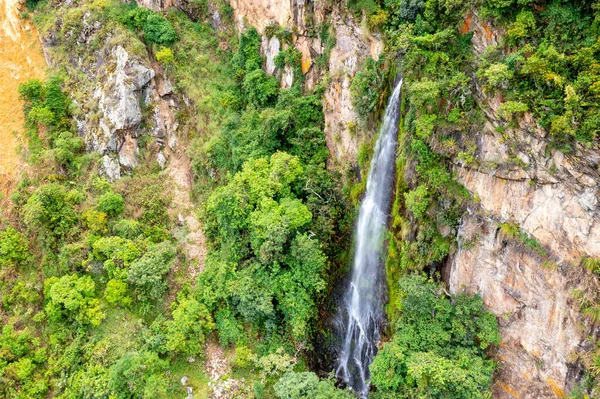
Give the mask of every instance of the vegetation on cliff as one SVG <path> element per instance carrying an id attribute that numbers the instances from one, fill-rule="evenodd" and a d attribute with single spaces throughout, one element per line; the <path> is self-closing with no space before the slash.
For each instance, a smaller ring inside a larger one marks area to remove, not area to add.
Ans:
<path id="1" fill-rule="evenodd" d="M 195 394 L 208 396 L 207 376 L 203 369 L 208 344 L 219 342 L 231 366 L 229 378 L 246 381 L 235 394 L 240 398 L 350 398 L 351 393 L 309 371 L 308 363 L 324 311 L 324 301 L 348 263 L 354 204 L 361 186 L 350 191 L 328 161 L 322 100 L 325 82 L 306 88 L 301 66 L 302 54 L 287 41 L 274 62 L 279 71 L 291 69 L 294 84 L 282 89 L 279 75 L 270 76 L 262 69 L 261 36 L 253 27 L 235 36 L 230 6 L 222 1 L 193 1 L 188 11 L 197 21 L 177 9 L 162 13 L 118 1 L 96 0 L 58 7 L 46 1 L 36 2 L 33 16 L 49 43 L 55 67 L 46 82 L 33 80 L 21 86 L 28 137 L 30 167 L 13 194 L 0 225 L 0 396 L 20 398 L 166 398 L 184 394 L 180 378 L 186 374 Z M 437 277 L 436 270 L 458 246 L 455 238 L 462 214 L 476 200 L 454 179 L 450 164 L 476 165 L 474 133 L 485 124 L 478 90 L 501 99 L 499 115 L 510 129 L 528 112 L 550 133 L 552 146 L 566 152 L 580 146 L 597 147 L 597 3 L 560 1 L 351 0 L 348 9 L 366 17 L 366 25 L 384 36 L 388 51 L 377 61 L 367 60 L 351 82 L 352 101 L 364 124 L 374 124 L 383 102 L 391 67 L 398 59 L 406 85 L 397 164 L 398 172 L 387 255 L 390 329 L 371 368 L 374 398 L 488 398 L 496 364 L 490 357 L 499 341 L 498 325 L 477 297 L 448 295 L 443 286 L 421 274 Z M 94 63 L 118 45 L 151 64 L 174 83 L 173 91 L 180 101 L 176 118 L 193 172 L 193 200 L 207 240 L 208 253 L 200 271 L 193 269 L 183 250 L 185 242 L 168 173 L 157 164 L 147 123 L 155 109 L 143 103 L 138 166 L 112 184 L 101 173 L 101 153 L 86 151 L 87 141 L 79 135 L 78 117 L 100 111 L 82 108 L 82 98 L 93 95 Z M 504 41 L 478 58 L 473 55 L 472 34 L 463 30 L 464 16 L 475 10 L 507 31 Z M 323 69 L 334 43 L 326 22 L 319 28 L 325 51 L 317 64 Z M 533 251 L 545 250 L 517 226 L 504 226 Z M 211 26 L 210 13 L 218 9 L 220 26 Z M 91 28 L 98 34 L 89 43 L 85 41 Z M 362 151 L 362 165 L 368 163 L 368 150 Z M 294 33 L 281 30 L 276 33 L 286 38 Z M 590 368 L 592 385 L 597 368 Z M 264 34 L 275 35 L 273 25 Z"/>

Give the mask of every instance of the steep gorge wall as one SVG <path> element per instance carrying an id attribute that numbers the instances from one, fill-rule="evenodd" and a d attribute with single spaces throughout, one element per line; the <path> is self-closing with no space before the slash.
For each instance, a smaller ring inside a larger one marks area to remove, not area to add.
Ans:
<path id="1" fill-rule="evenodd" d="M 326 138 L 328 147 L 335 160 L 342 164 L 355 162 L 361 139 L 354 132 L 353 128 L 358 122 L 358 117 L 351 103 L 350 92 L 351 79 L 355 75 L 366 58 L 371 57 L 377 60 L 383 49 L 382 37 L 367 32 L 342 4 L 332 4 L 328 1 L 312 0 L 232 0 L 230 5 L 234 8 L 236 27 L 240 31 L 252 26 L 263 32 L 266 27 L 275 23 L 282 27 L 289 28 L 293 33 L 293 44 L 302 54 L 302 71 L 305 75 L 308 88 L 312 88 L 323 76 L 323 71 L 317 68 L 314 61 L 326 51 L 325 46 L 317 33 L 317 27 L 325 23 L 329 24 L 335 33 L 335 46 L 331 49 L 326 69 L 329 73 L 329 79 L 326 87 L 324 105 Z M 263 54 L 267 60 L 267 73 L 274 73 L 273 59 L 281 47 L 278 39 L 274 37 L 270 39 L 265 38 L 262 48 Z M 282 86 L 291 85 L 290 76 L 284 72 Z"/>
<path id="2" fill-rule="evenodd" d="M 498 316 L 503 340 L 497 355 L 500 365 L 494 388 L 494 398 L 552 398 L 564 396 L 581 376 L 581 362 L 573 355 L 590 349 L 591 324 L 582 314 L 572 294 L 574 288 L 589 292 L 598 291 L 598 284 L 578 265 L 583 256 L 600 257 L 599 153 L 582 149 L 570 155 L 549 148 L 544 131 L 527 114 L 518 128 L 508 131 L 509 141 L 495 130 L 502 122 L 498 116 L 499 99 L 481 94 L 477 99 L 486 113 L 487 124 L 476 138 L 476 162 L 468 165 L 455 158 L 453 166 L 456 177 L 479 201 L 464 216 L 458 235 L 459 249 L 447 262 L 448 280 L 451 292 L 479 293 L 488 308 Z M 351 127 L 358 119 L 350 100 L 350 82 L 367 56 L 378 58 L 383 48 L 381 39 L 365 31 L 343 6 L 316 0 L 231 0 L 237 30 L 252 26 L 262 31 L 274 22 L 293 31 L 293 43 L 302 53 L 302 68 L 308 87 L 313 87 L 324 73 L 314 62 L 326 50 L 314 28 L 325 21 L 331 25 L 336 37 L 327 65 L 328 76 L 324 102 L 327 143 L 334 160 L 343 165 L 355 162 L 361 138 L 355 135 Z M 82 116 L 81 133 L 92 147 L 103 152 L 106 173 L 117 178 L 121 170 L 135 166 L 141 99 L 155 105 L 153 136 L 159 149 L 175 148 L 174 132 L 177 128 L 170 110 L 177 104 L 156 66 L 128 49 L 113 47 L 96 58 L 102 62 L 93 70 L 112 71 L 103 82 L 89 68 L 96 95 L 88 113 Z M 474 32 L 473 42 L 476 55 L 481 55 L 487 46 L 497 44 L 502 33 L 471 15 L 465 23 L 464 30 Z M 548 255 L 541 256 L 527 248 L 515 238 L 504 235 L 499 227 L 502 222 L 515 224 L 541 244 Z M 276 37 L 263 40 L 262 51 L 266 59 L 265 68 L 269 74 L 277 73 L 273 58 L 283 46 Z M 185 0 L 137 0 L 141 4 L 159 11 L 171 6 L 186 8 Z M 88 26 L 82 46 L 102 27 Z M 281 71 L 283 85 L 292 85 L 290 72 Z M 219 21 L 218 11 L 213 11 L 213 21 Z"/>
<path id="3" fill-rule="evenodd" d="M 599 153 L 580 148 L 568 155 L 549 147 L 545 131 L 538 126 L 530 115 L 526 114 L 517 127 L 500 134 L 496 128 L 504 124 L 498 115 L 499 99 L 478 92 L 478 101 L 486 114 L 486 125 L 476 138 L 476 161 L 470 165 L 455 159 L 453 166 L 456 177 L 473 195 L 477 204 L 464 216 L 458 236 L 459 249 L 448 261 L 448 279 L 451 292 L 480 293 L 486 305 L 499 319 L 502 342 L 497 355 L 500 367 L 494 388 L 494 398 L 563 398 L 583 375 L 579 356 L 592 348 L 589 335 L 594 335 L 592 323 L 584 317 L 573 296 L 574 289 L 594 294 L 598 292 L 598 282 L 579 264 L 583 256 L 600 257 Z M 474 32 L 473 42 L 476 55 L 480 56 L 487 46 L 496 44 L 502 33 L 471 15 L 467 19 L 464 29 Z M 516 237 L 505 234 L 499 226 L 503 223 L 510 223 L 538 242 L 542 250 L 532 250 Z"/>
<path id="4" fill-rule="evenodd" d="M 369 57 L 377 60 L 383 50 L 383 42 L 380 36 L 369 32 L 350 14 L 343 4 L 324 0 L 232 0 L 230 4 L 234 12 L 235 25 L 238 32 L 242 32 L 246 29 L 252 27 L 263 33 L 268 26 L 275 25 L 288 29 L 292 34 L 293 45 L 302 53 L 302 71 L 305 76 L 307 88 L 312 89 L 328 72 L 324 103 L 326 141 L 334 162 L 340 165 L 345 165 L 355 163 L 357 152 L 364 137 L 355 133 L 358 117 L 351 102 L 350 87 L 352 78 L 358 71 L 363 62 Z M 266 60 L 265 69 L 268 74 L 281 73 L 281 87 L 290 87 L 293 82 L 293 74 L 291 70 L 277 71 L 273 59 L 285 45 L 275 36 L 270 38 L 264 37 L 261 50 Z M 189 0 L 137 0 L 138 4 L 157 10 L 163 10 L 173 6 L 188 11 L 191 4 Z M 335 45 L 330 49 L 326 49 L 318 33 L 321 24 L 329 24 L 335 34 Z M 328 50 L 329 52 L 326 68 L 318 68 L 314 61 Z M 220 20 L 219 10 L 214 9 L 208 4 L 213 26 L 217 28 Z"/>

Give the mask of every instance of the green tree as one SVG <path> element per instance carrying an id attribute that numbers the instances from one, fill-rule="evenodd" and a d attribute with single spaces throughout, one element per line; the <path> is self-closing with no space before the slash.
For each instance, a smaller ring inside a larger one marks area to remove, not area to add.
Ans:
<path id="1" fill-rule="evenodd" d="M 475 296 L 459 295 L 448 299 L 441 286 L 415 274 L 402 278 L 400 282 L 402 301 L 398 308 L 400 315 L 394 328 L 395 334 L 390 342 L 385 343 L 370 366 L 373 384 L 381 397 L 410 398 L 416 397 L 466 399 L 491 398 L 490 386 L 496 363 L 486 358 L 486 351 L 490 346 L 497 345 L 500 341 L 497 322 L 494 316 L 484 310 L 481 299 Z"/>
<path id="2" fill-rule="evenodd" d="M 164 377 L 168 362 L 159 358 L 157 354 L 152 352 L 130 352 L 122 356 L 110 369 L 109 374 L 108 387 L 110 394 L 109 398 L 124 399 L 153 399 L 159 397 L 163 397 L 167 395 L 167 381 Z"/>
<path id="3" fill-rule="evenodd" d="M 356 397 L 352 393 L 336 388 L 334 379 L 326 379 L 320 380 L 317 375 L 311 372 L 287 372 L 274 386 L 276 397 L 280 399 L 351 399 Z"/>
<path id="4" fill-rule="evenodd" d="M 133 261 L 127 271 L 127 276 L 130 283 L 138 288 L 138 292 L 142 297 L 146 296 L 152 299 L 158 299 L 163 293 L 166 287 L 163 277 L 170 269 L 176 253 L 175 247 L 169 242 L 164 242 L 149 246 L 146 252 L 140 258 Z"/>
<path id="5" fill-rule="evenodd" d="M 110 216 L 114 216 L 119 214 L 123 211 L 124 207 L 124 199 L 120 194 L 109 191 L 101 195 L 98 201 L 97 209 L 102 212 L 104 212 Z"/>
<path id="6" fill-rule="evenodd" d="M 53 244 L 69 235 L 77 219 L 72 202 L 66 189 L 62 186 L 56 183 L 52 183 L 39 187 L 29 198 L 22 211 L 24 220 L 30 231 L 37 232 L 40 239 L 44 242 L 49 244 Z"/>
<path id="7" fill-rule="evenodd" d="M 89 276 L 80 277 L 74 274 L 60 277 L 51 277 L 44 282 L 44 295 L 46 299 L 45 311 L 51 320 L 58 321 L 65 319 L 74 321 L 81 325 L 87 325 L 98 326 L 105 316 L 100 307 L 99 301 L 95 296 L 95 284 Z"/>
<path id="8" fill-rule="evenodd" d="M 166 340 L 165 345 L 166 349 L 183 356 L 197 356 L 202 354 L 204 347 L 206 336 L 214 327 L 214 323 L 211 315 L 206 306 L 194 299 L 184 298 L 179 301 L 175 304 L 172 314 L 172 320 L 165 322 L 166 336 Z"/>
<path id="9" fill-rule="evenodd" d="M 28 247 L 28 242 L 22 234 L 11 227 L 8 227 L 1 231 L 0 232 L 0 269 L 7 266 L 17 266 L 22 265 L 29 259 L 30 255 Z"/>
<path id="10" fill-rule="evenodd" d="M 253 104 L 255 107 L 260 108 L 273 104 L 277 97 L 279 90 L 279 83 L 273 76 L 267 76 L 265 72 L 261 69 L 257 69 L 247 74 L 244 79 L 242 87 L 243 87 L 244 93 L 249 103 Z"/>

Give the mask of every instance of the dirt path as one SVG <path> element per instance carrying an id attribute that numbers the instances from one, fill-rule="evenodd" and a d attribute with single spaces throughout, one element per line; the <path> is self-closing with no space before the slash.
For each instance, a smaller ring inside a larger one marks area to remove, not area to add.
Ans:
<path id="1" fill-rule="evenodd" d="M 24 144 L 23 133 L 23 120 L 22 105 L 18 98 L 17 90 L 20 83 L 32 78 L 44 79 L 46 64 L 37 32 L 31 22 L 21 20 L 20 15 L 23 8 L 21 0 L 0 0 L 0 193 L 6 194 L 23 166 L 18 154 L 19 147 Z"/>
<path id="2" fill-rule="evenodd" d="M 187 232 L 183 244 L 186 256 L 190 262 L 189 278 L 195 283 L 197 275 L 204 270 L 204 264 L 206 256 L 206 247 L 205 238 L 202 231 L 200 223 L 196 216 L 196 209 L 190 198 L 190 193 L 192 186 L 192 178 L 191 161 L 181 148 L 174 153 L 170 154 L 169 164 L 166 169 L 174 184 L 173 211 L 179 212 L 177 217 L 186 228 Z"/>

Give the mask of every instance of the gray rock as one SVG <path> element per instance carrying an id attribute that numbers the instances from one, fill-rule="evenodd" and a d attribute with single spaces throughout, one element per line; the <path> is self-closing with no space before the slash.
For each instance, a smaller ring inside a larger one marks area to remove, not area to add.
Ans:
<path id="1" fill-rule="evenodd" d="M 157 161 L 161 169 L 164 169 L 166 165 L 167 160 L 163 153 L 161 152 L 159 152 L 157 156 Z"/>
<path id="2" fill-rule="evenodd" d="M 107 155 L 102 158 L 102 163 L 101 170 L 102 174 L 106 177 L 109 182 L 113 182 L 121 178 L 119 162 Z"/>
<path id="3" fill-rule="evenodd" d="M 103 88 L 99 92 L 99 107 L 105 118 L 109 121 L 109 125 L 113 131 L 129 129 L 139 125 L 142 117 L 139 98 L 139 92 L 154 76 L 154 71 L 140 64 L 136 61 L 131 59 L 128 53 L 119 45 L 114 52 L 116 59 L 115 70 L 109 77 Z"/>

